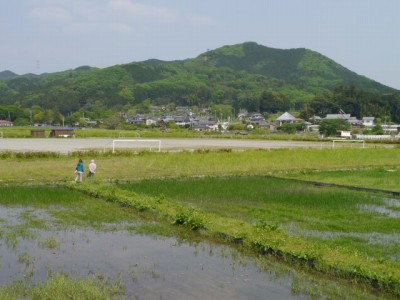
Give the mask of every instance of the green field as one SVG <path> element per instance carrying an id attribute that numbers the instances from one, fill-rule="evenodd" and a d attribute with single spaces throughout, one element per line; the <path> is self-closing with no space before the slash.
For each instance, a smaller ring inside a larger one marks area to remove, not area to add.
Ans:
<path id="1" fill-rule="evenodd" d="M 263 224 L 276 227 L 292 235 L 297 235 L 310 241 L 356 251 L 370 259 L 381 261 L 390 261 L 400 267 L 400 246 L 397 242 L 400 231 L 400 223 L 397 219 L 400 215 L 400 202 L 392 198 L 392 205 L 386 200 L 385 196 L 328 187 L 317 187 L 310 184 L 289 180 L 258 176 L 256 177 L 239 177 L 143 181 L 122 186 L 122 188 L 141 194 L 157 197 L 164 196 L 182 204 L 225 217 L 237 219 L 250 224 Z M 393 212 L 397 217 L 386 216 L 378 211 L 369 209 L 381 207 Z M 377 234 L 385 235 L 385 241 L 381 240 L 371 241 L 371 237 Z"/>
<path id="2" fill-rule="evenodd" d="M 0 175 L 1 185 L 22 187 L 28 185 L 55 184 L 95 196 L 137 211 L 149 212 L 161 220 L 194 230 L 205 239 L 221 239 L 226 242 L 239 242 L 247 249 L 255 252 L 268 254 L 304 268 L 371 287 L 375 291 L 385 292 L 395 297 L 400 296 L 399 233 L 399 200 L 392 194 L 400 191 L 398 184 L 400 175 L 396 162 L 400 160 L 400 152 L 396 149 L 309 149 L 261 151 L 208 151 L 172 153 L 142 153 L 136 154 L 120 153 L 116 155 L 93 152 L 86 154 L 80 153 L 63 156 L 49 154 L 17 156 L 13 154 L 4 155 L 0 163 L 4 172 Z M 99 166 L 94 180 L 80 184 L 72 183 L 74 166 L 78 156 L 87 160 L 94 157 Z M 316 186 L 309 181 L 383 190 L 380 192 L 357 191 L 344 188 Z M 17 199 L 10 193 L 3 199 Z"/>

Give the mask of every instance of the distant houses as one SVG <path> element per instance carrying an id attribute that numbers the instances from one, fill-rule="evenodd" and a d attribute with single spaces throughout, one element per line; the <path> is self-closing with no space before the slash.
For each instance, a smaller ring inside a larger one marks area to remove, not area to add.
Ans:
<path id="1" fill-rule="evenodd" d="M 295 124 L 296 123 L 303 123 L 304 121 L 303 119 L 294 117 L 294 116 L 287 112 L 284 113 L 276 119 L 277 123 L 278 126 L 282 126 L 285 123 Z"/>
<path id="2" fill-rule="evenodd" d="M 52 129 L 50 133 L 50 137 L 74 137 L 74 129 L 72 128 L 58 128 L 56 129 Z"/>
<path id="3" fill-rule="evenodd" d="M 0 120 L 0 126 L 3 127 L 11 127 L 13 126 L 13 122 L 6 120 Z"/>

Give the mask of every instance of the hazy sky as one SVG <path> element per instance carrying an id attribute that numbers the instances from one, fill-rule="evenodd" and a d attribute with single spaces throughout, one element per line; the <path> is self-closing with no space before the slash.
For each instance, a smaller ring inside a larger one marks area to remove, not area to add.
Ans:
<path id="1" fill-rule="evenodd" d="M 0 0 L 0 70 L 10 70 L 18 74 L 53 72 L 71 69 L 84 65 L 104 67 L 155 58 L 165 60 L 179 60 L 195 57 L 209 49 L 251 41 L 265 46 L 284 49 L 295 48 L 306 48 L 319 52 L 354 72 L 400 90 L 400 0 Z"/>

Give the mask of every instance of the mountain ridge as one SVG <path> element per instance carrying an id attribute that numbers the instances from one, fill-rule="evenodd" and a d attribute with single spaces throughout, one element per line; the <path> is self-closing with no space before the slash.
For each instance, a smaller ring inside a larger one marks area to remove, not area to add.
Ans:
<path id="1" fill-rule="evenodd" d="M 236 109 L 257 110 L 260 96 L 265 91 L 277 92 L 289 100 L 292 106 L 297 110 L 317 96 L 325 94 L 340 86 L 350 86 L 370 92 L 383 94 L 399 92 L 396 89 L 386 86 L 364 76 L 359 75 L 318 52 L 304 48 L 281 49 L 268 47 L 252 42 L 246 42 L 241 44 L 227 45 L 200 54 L 196 57 L 182 60 L 166 61 L 154 59 L 111 66 L 106 68 L 96 68 L 83 65 L 72 70 L 36 75 L 17 75 L 10 71 L 0 72 L 0 105 L 12 104 L 17 102 L 24 106 L 38 105 L 45 108 L 58 108 L 63 113 L 90 107 L 96 102 L 109 108 L 127 105 L 139 105 L 146 100 L 155 105 L 165 105 L 169 103 L 189 106 L 194 105 L 202 107 L 212 104 L 230 104 Z"/>

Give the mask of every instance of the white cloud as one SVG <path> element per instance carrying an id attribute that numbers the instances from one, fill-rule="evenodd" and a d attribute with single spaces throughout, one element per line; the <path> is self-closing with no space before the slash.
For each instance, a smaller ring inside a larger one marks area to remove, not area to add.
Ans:
<path id="1" fill-rule="evenodd" d="M 41 7 L 39 8 L 34 8 L 29 14 L 29 16 L 35 19 L 42 21 L 56 21 L 61 22 L 69 20 L 71 17 L 70 13 L 65 9 L 60 7 Z"/>
<path id="2" fill-rule="evenodd" d="M 177 11 L 161 7 L 143 4 L 138 3 L 131 0 L 110 0 L 108 5 L 112 11 L 120 15 L 135 17 L 146 19 L 150 19 L 154 21 L 167 22 L 173 22 L 179 20 L 179 14 Z"/>

